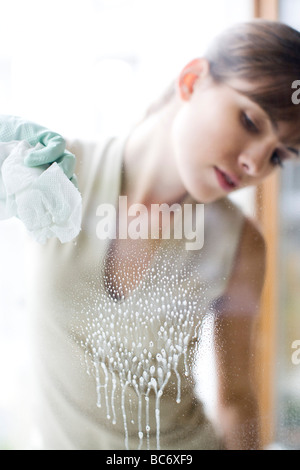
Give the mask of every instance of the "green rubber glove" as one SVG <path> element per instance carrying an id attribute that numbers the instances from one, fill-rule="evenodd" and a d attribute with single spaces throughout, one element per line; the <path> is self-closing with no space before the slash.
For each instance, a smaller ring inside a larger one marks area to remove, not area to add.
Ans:
<path id="1" fill-rule="evenodd" d="M 39 143 L 44 147 L 38 150 L 34 150 L 27 155 L 24 161 L 25 166 L 33 167 L 46 165 L 47 167 L 56 162 L 61 168 L 69 179 L 77 186 L 76 176 L 74 175 L 75 165 L 75 156 L 66 150 L 66 143 L 62 136 L 39 125 L 16 116 L 0 115 L 0 142 L 20 141 L 24 140 L 34 147 Z"/>

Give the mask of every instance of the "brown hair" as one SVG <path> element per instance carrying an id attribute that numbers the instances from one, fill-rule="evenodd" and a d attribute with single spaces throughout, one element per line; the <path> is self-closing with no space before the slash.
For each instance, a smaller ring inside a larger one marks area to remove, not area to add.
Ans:
<path id="1" fill-rule="evenodd" d="M 293 123 L 296 131 L 296 140 L 300 143 L 300 107 L 292 103 L 292 84 L 295 80 L 300 79 L 300 33 L 294 29 L 282 23 L 263 20 L 254 20 L 254 21 L 234 26 L 217 37 L 208 49 L 206 56 L 210 64 L 210 72 L 215 81 L 225 83 L 234 77 L 245 80 L 254 85 L 250 90 L 242 92 L 263 108 L 274 122 L 285 121 Z"/>
<path id="2" fill-rule="evenodd" d="M 204 56 L 209 61 L 211 77 L 217 82 L 225 83 L 235 78 L 243 79 L 254 86 L 242 92 L 264 109 L 273 121 L 286 121 L 292 124 L 290 137 L 293 143 L 300 144 L 300 105 L 295 105 L 292 101 L 292 83 L 296 80 L 300 80 L 300 33 L 286 24 L 258 19 L 232 26 L 217 36 L 212 42 Z M 173 82 L 160 99 L 149 108 L 147 115 L 153 113 L 174 96 L 175 90 L 175 82 Z"/>

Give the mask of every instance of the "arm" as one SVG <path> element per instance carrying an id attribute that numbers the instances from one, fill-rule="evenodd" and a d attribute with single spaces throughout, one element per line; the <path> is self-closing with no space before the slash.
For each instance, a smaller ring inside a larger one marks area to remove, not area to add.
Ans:
<path id="1" fill-rule="evenodd" d="M 260 449 L 259 425 L 259 415 L 257 399 L 252 380 L 254 361 L 254 328 L 256 324 L 260 298 L 264 280 L 265 264 L 265 245 L 262 236 L 250 221 L 246 221 L 242 233 L 240 246 L 231 277 L 225 294 L 218 304 L 215 325 L 215 336 L 219 391 L 218 410 L 219 420 L 223 434 L 225 447 L 232 450 Z"/>

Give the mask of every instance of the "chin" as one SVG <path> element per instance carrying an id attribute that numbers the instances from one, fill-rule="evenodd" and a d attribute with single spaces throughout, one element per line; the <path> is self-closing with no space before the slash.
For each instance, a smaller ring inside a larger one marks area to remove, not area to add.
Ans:
<path id="1" fill-rule="evenodd" d="M 216 194 L 216 192 L 201 192 L 197 191 L 193 192 L 192 191 L 189 193 L 194 200 L 198 203 L 207 204 L 215 202 L 225 197 L 226 197 L 226 195 Z"/>

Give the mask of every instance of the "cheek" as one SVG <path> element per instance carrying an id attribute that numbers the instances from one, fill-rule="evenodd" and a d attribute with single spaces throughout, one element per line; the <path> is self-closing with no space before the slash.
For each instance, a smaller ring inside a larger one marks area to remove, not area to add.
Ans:
<path id="1" fill-rule="evenodd" d="M 186 141 L 188 139 L 192 142 L 200 136 L 205 140 L 210 140 L 214 141 L 216 138 L 221 139 L 226 142 L 230 138 L 234 136 L 238 138 L 242 132 L 239 123 L 239 111 L 234 107 L 229 105 L 217 96 L 209 95 L 196 98 L 192 101 L 184 104 L 175 117 L 174 122 L 174 131 L 178 136 Z"/>
<path id="2" fill-rule="evenodd" d="M 206 132 L 200 122 L 195 119 L 191 119 L 191 113 L 187 110 L 177 115 L 174 121 L 172 131 L 172 138 L 174 153 L 175 164 L 183 185 L 195 200 L 202 202 L 211 202 L 212 198 L 210 194 L 208 195 L 208 186 L 210 186 L 212 177 L 211 170 L 213 160 L 210 155 L 215 151 L 210 147 L 213 139 L 206 138 Z"/>
<path id="3" fill-rule="evenodd" d="M 172 141 L 173 139 L 175 153 L 190 152 L 194 147 L 195 149 L 197 139 L 196 138 L 197 134 L 196 130 L 197 126 L 198 128 L 196 119 L 192 119 L 191 114 L 187 108 L 184 108 L 177 114 L 173 122 L 172 133 Z"/>
<path id="4" fill-rule="evenodd" d="M 204 116 L 194 112 L 188 106 L 182 109 L 176 116 L 173 123 L 172 132 L 172 139 L 174 152 L 177 163 L 183 169 L 187 164 L 192 171 L 198 164 L 205 163 L 205 159 L 207 159 L 208 148 L 213 140 L 210 136 L 207 135 L 210 128 L 208 120 L 206 120 Z"/>
<path id="5" fill-rule="evenodd" d="M 175 157 L 182 170 L 188 164 L 192 172 L 200 165 L 212 165 L 219 161 L 227 158 L 236 154 L 239 146 L 239 136 L 237 132 L 237 126 L 231 122 L 224 119 L 224 113 L 221 117 L 219 113 L 215 112 L 201 113 L 194 113 L 186 109 L 177 114 L 173 124 L 172 137 Z"/>

